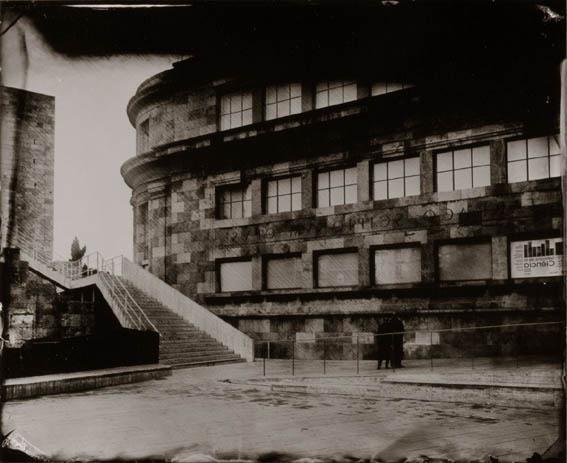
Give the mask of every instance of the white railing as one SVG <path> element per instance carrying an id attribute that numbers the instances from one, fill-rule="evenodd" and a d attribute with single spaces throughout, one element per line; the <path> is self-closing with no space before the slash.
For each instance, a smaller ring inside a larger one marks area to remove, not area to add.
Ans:
<path id="1" fill-rule="evenodd" d="M 218 341 L 248 361 L 254 361 L 254 344 L 251 338 L 169 285 L 151 273 L 123 257 L 122 266 L 122 277 L 137 287 L 141 288 L 166 307 Z"/>
<path id="2" fill-rule="evenodd" d="M 154 331 L 161 335 L 159 331 L 129 292 L 121 279 L 123 256 L 117 256 L 107 260 L 98 252 L 94 252 L 75 261 L 66 261 L 46 262 L 36 259 L 35 255 L 30 255 L 28 250 L 20 249 L 22 257 L 30 262 L 30 266 L 47 278 L 57 282 L 61 286 L 68 288 L 80 287 L 81 282 L 89 278 L 89 284 L 96 284 L 109 304 L 122 325 L 133 329 Z"/>
<path id="3" fill-rule="evenodd" d="M 110 259 L 104 259 L 100 253 L 95 252 L 75 261 L 68 262 L 62 261 L 54 263 L 51 267 L 51 271 L 55 271 L 71 284 L 66 287 L 77 287 L 81 280 L 91 277 L 110 305 L 122 325 L 135 329 L 159 331 L 132 296 L 122 281 L 122 278 L 136 287 L 140 288 L 162 304 L 248 361 L 254 361 L 254 343 L 252 339 L 180 292 L 146 270 L 122 256 L 117 256 Z"/>
<path id="4" fill-rule="evenodd" d="M 98 285 L 100 290 L 104 293 L 105 297 L 109 303 L 116 311 L 119 315 L 121 324 L 130 328 L 140 330 L 149 330 L 154 331 L 160 334 L 159 331 L 147 316 L 132 296 L 120 278 L 105 271 L 99 271 L 101 285 Z"/>

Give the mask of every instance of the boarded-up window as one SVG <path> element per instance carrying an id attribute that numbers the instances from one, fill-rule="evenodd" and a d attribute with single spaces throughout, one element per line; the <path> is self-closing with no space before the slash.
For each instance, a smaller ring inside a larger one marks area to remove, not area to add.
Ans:
<path id="1" fill-rule="evenodd" d="M 247 291 L 252 290 L 252 270 L 251 261 L 239 261 L 235 262 L 225 262 L 220 264 L 220 289 L 222 292 L 241 291 Z"/>
<path id="2" fill-rule="evenodd" d="M 419 247 L 404 247 L 406 248 L 384 249 L 375 250 L 375 284 L 392 284 L 417 282 L 421 281 L 421 251 Z"/>
<path id="3" fill-rule="evenodd" d="M 439 275 L 441 280 L 450 281 L 492 279 L 492 264 L 491 243 L 476 243 L 474 244 L 447 244 L 439 246 Z"/>
<path id="4" fill-rule="evenodd" d="M 266 285 L 267 289 L 300 288 L 302 285 L 302 263 L 300 257 L 289 257 L 283 258 L 279 257 L 270 259 L 267 262 L 266 277 Z"/>
<path id="5" fill-rule="evenodd" d="M 346 253 L 324 254 L 318 256 L 317 261 L 317 286 L 322 287 L 351 286 L 358 285 L 359 281 L 358 274 L 358 254 L 355 252 L 350 252 Z"/>

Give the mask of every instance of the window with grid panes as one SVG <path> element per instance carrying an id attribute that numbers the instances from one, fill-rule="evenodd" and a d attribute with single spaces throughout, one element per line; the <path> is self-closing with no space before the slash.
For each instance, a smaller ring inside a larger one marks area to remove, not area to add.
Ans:
<path id="1" fill-rule="evenodd" d="M 371 96 L 375 96 L 393 92 L 413 87 L 415 85 L 406 83 L 394 82 L 378 82 L 371 85 Z"/>
<path id="2" fill-rule="evenodd" d="M 373 196 L 375 200 L 395 198 L 420 194 L 420 157 L 391 161 L 375 164 L 373 168 Z"/>
<path id="3" fill-rule="evenodd" d="M 488 144 L 482 146 L 472 147 L 438 153 L 436 156 L 436 167 L 437 191 L 442 192 L 486 186 L 490 185 L 490 148 Z"/>
<path id="4" fill-rule="evenodd" d="M 235 92 L 237 93 L 226 94 L 221 97 L 221 130 L 225 130 L 250 124 L 253 122 L 252 117 L 252 92 Z"/>
<path id="5" fill-rule="evenodd" d="M 357 201 L 357 167 L 352 167 L 347 169 L 338 169 L 319 173 L 317 179 L 317 207 L 323 207 L 356 203 Z"/>
<path id="6" fill-rule="evenodd" d="M 272 180 L 268 181 L 266 195 L 266 210 L 269 214 L 274 213 L 294 211 L 300 210 L 302 206 L 301 202 L 301 176 L 294 176 L 285 178 Z"/>
<path id="7" fill-rule="evenodd" d="M 507 144 L 507 161 L 508 181 L 509 183 L 553 177 L 557 177 L 561 175 L 561 161 L 559 139 L 557 135 L 509 141 Z"/>
<path id="8" fill-rule="evenodd" d="M 316 87 L 315 108 L 322 108 L 347 102 L 357 100 L 357 86 L 356 82 L 350 81 L 325 81 L 317 83 Z"/>
<path id="9" fill-rule="evenodd" d="M 251 195 L 251 186 L 246 186 L 238 185 L 219 188 L 218 193 L 219 197 L 218 201 L 219 213 L 218 215 L 220 219 L 231 219 L 247 217 L 251 217 L 251 204 L 252 200 Z"/>
<path id="10" fill-rule="evenodd" d="M 265 112 L 265 116 L 266 120 L 269 120 L 286 116 L 300 113 L 302 108 L 301 99 L 301 83 L 293 83 L 289 84 L 274 86 L 270 86 L 266 89 Z"/>

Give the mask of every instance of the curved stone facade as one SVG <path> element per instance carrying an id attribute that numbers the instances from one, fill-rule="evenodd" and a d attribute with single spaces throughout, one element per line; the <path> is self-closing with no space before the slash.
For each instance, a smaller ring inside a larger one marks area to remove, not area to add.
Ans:
<path id="1" fill-rule="evenodd" d="M 520 259 L 511 249 L 544 246 L 547 253 L 561 253 L 562 209 L 558 163 L 558 81 L 554 79 L 559 61 L 551 58 L 543 67 L 513 83 L 514 68 L 486 80 L 460 76 L 460 80 L 377 80 L 372 73 L 344 78 L 344 73 L 317 78 L 313 70 L 302 79 L 300 67 L 286 79 L 265 75 L 208 74 L 198 60 L 189 60 L 142 83 L 127 110 L 137 134 L 137 154 L 122 166 L 122 175 L 133 190 L 134 228 L 134 255 L 136 262 L 256 338 L 275 340 L 375 331 L 377 318 L 393 312 L 403 315 L 407 329 L 434 328 L 559 319 L 562 301 L 560 273 L 522 273 Z M 417 334 L 406 337 L 406 348 L 419 355 L 421 345 Z M 354 355 L 347 345 L 341 355 Z"/>

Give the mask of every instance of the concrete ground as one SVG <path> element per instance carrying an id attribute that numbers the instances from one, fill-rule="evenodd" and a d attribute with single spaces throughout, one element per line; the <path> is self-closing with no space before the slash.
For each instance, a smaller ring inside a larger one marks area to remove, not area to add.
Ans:
<path id="1" fill-rule="evenodd" d="M 52 459 L 98 459 L 150 457 L 189 461 L 197 455 L 210 455 L 220 458 L 254 459 L 272 452 L 295 456 L 380 458 L 385 461 L 393 461 L 403 457 L 416 458 L 422 455 L 468 461 L 484 459 L 489 455 L 497 456 L 502 461 L 523 461 L 535 452 L 543 453 L 558 437 L 559 409 L 529 409 L 518 406 L 485 406 L 477 404 L 330 394 L 305 394 L 273 391 L 268 388 L 256 387 L 248 381 L 263 379 L 262 361 L 252 364 L 239 364 L 174 371 L 171 377 L 137 384 L 118 386 L 87 392 L 54 396 L 4 404 L 2 425 L 4 433 L 14 429 Z M 289 362 L 269 362 L 268 371 L 272 378 L 289 378 L 291 372 Z M 386 377 L 395 373 L 383 370 L 376 372 L 374 362 L 361 362 L 359 373 L 363 376 Z M 344 379 L 352 373 L 352 362 L 336 362 L 328 375 Z M 304 369 L 304 376 L 314 376 L 321 363 L 304 361 L 296 365 L 298 374 Z M 556 378 L 559 371 L 557 365 L 540 368 L 539 378 Z M 466 374 L 462 366 L 448 366 L 435 372 Z M 506 368 L 484 367 L 505 377 Z M 425 368 L 424 364 L 415 364 L 415 372 Z M 459 390 L 449 392 L 457 402 Z M 413 368 L 409 365 L 402 372 L 407 375 Z M 523 376 L 516 368 L 516 377 Z"/>

